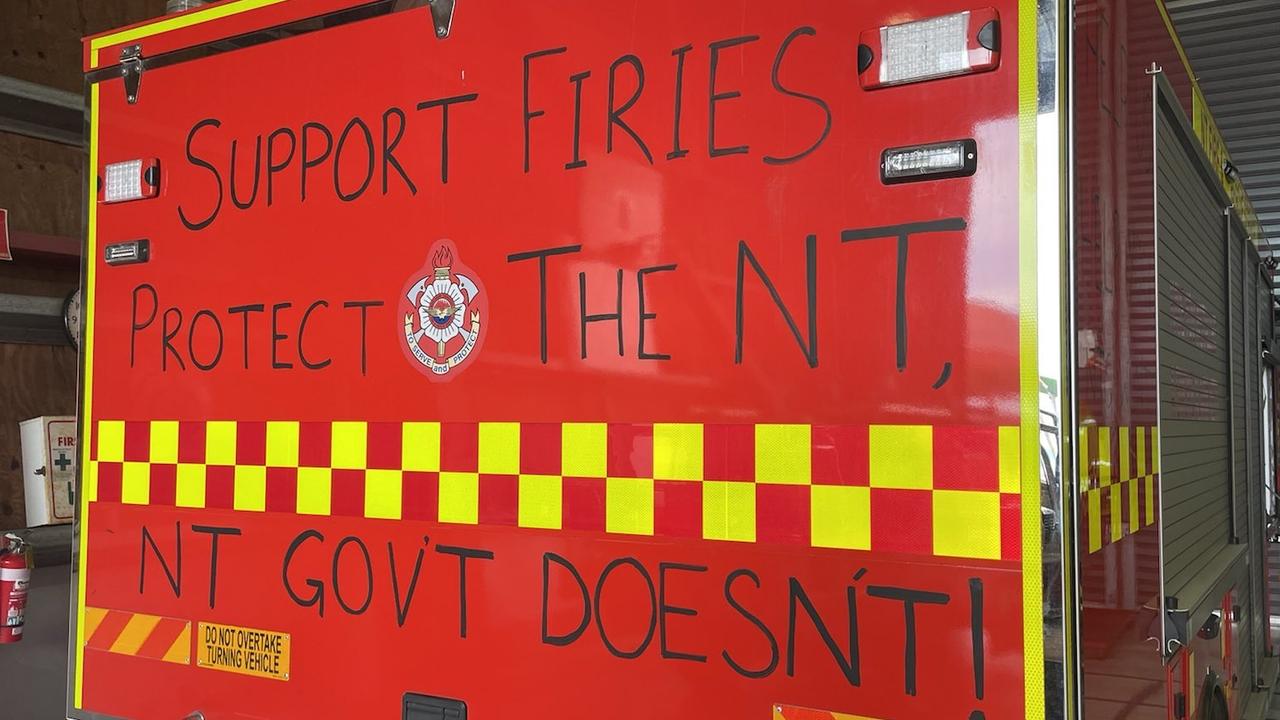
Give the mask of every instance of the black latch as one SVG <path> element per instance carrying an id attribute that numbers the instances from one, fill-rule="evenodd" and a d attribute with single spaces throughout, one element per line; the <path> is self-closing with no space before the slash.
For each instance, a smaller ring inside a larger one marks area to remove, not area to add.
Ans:
<path id="1" fill-rule="evenodd" d="M 136 104 L 138 96 L 141 76 L 144 68 L 140 45 L 135 44 L 124 48 L 120 55 L 121 71 L 128 104 Z"/>
<path id="2" fill-rule="evenodd" d="M 1197 632 L 1197 636 L 1202 639 L 1214 639 L 1219 637 L 1222 627 L 1222 611 L 1213 611 L 1205 620 Z"/>
<path id="3" fill-rule="evenodd" d="M 1189 628 L 1190 610 L 1178 608 L 1178 599 L 1172 595 L 1165 598 L 1165 614 L 1164 618 L 1166 643 L 1165 656 L 1172 656 L 1181 647 L 1188 645 L 1190 632 Z"/>
<path id="4" fill-rule="evenodd" d="M 1174 694 L 1174 706 L 1173 710 L 1175 719 L 1180 720 L 1185 720 L 1186 716 L 1186 697 L 1184 693 L 1180 692 Z"/>
<path id="5" fill-rule="evenodd" d="M 403 711 L 402 720 L 467 720 L 467 711 L 465 703 L 461 701 L 412 693 L 405 693 L 403 700 Z"/>

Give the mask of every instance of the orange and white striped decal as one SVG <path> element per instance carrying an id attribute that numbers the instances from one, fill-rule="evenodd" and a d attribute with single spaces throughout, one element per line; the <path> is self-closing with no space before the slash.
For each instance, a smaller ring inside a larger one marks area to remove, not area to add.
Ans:
<path id="1" fill-rule="evenodd" d="M 189 665 L 191 660 L 191 625 L 189 621 L 147 614 L 90 607 L 86 607 L 84 635 L 86 649 Z"/>
<path id="2" fill-rule="evenodd" d="M 848 714 L 779 704 L 775 704 L 773 708 L 773 720 L 880 720 L 866 716 Z"/>

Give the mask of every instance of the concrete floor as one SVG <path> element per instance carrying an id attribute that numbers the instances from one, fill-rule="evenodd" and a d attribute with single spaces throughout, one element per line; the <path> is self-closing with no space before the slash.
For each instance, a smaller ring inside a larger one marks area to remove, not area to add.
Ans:
<path id="1" fill-rule="evenodd" d="M 0 645 L 0 718 L 7 720 L 45 720 L 65 718 L 67 651 L 70 586 L 70 564 L 36 567 L 33 573 L 28 599 L 24 639 L 17 643 Z"/>

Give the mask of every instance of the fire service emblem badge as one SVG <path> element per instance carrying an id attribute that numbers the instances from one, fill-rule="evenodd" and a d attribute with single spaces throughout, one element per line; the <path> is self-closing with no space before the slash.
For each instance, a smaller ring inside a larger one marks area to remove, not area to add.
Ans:
<path id="1" fill-rule="evenodd" d="M 461 262 L 456 246 L 450 240 L 438 240 L 428 252 L 428 264 L 412 277 L 405 287 L 400 300 L 400 309 L 403 316 L 403 350 L 414 366 L 434 382 L 452 380 L 473 360 L 480 349 L 487 315 L 487 298 L 477 276 Z"/>

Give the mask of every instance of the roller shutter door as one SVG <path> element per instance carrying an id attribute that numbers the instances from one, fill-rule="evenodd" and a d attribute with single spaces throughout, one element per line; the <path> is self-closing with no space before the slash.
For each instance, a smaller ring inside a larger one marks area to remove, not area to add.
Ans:
<path id="1" fill-rule="evenodd" d="M 1165 593 L 1176 597 L 1203 572 L 1229 542 L 1232 513 L 1230 498 L 1231 435 L 1229 402 L 1226 226 L 1217 190 L 1201 171 L 1177 120 L 1159 102 L 1156 124 L 1158 328 L 1162 499 Z M 1180 597 L 1184 607 L 1200 598 Z"/>

